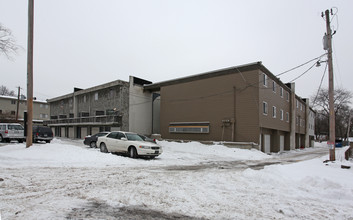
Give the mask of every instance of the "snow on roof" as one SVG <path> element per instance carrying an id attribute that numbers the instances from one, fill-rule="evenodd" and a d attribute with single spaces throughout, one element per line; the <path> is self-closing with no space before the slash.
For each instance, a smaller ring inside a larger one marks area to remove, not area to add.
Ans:
<path id="1" fill-rule="evenodd" d="M 9 99 L 17 100 L 18 98 L 14 96 L 10 96 L 0 95 L 0 98 Z M 46 104 L 47 104 L 47 101 L 39 100 L 33 100 L 33 102 L 41 103 Z M 20 99 L 20 101 L 27 101 L 27 99 Z"/>

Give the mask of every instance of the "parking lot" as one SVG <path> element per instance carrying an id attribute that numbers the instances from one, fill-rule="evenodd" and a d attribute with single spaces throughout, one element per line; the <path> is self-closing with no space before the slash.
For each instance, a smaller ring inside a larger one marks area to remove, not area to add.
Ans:
<path id="1" fill-rule="evenodd" d="M 322 156 L 327 154 L 327 149 L 321 147 L 269 155 L 253 150 L 230 149 L 219 145 L 208 146 L 196 142 L 188 143 L 158 142 L 165 149 L 162 155 L 152 160 L 140 159 L 132 159 L 128 157 L 102 153 L 97 149 L 93 149 L 83 145 L 82 140 L 56 139 L 51 144 L 36 144 L 26 149 L 24 144 L 13 143 L 0 148 L 0 167 L 1 171 L 0 194 L 1 201 L 0 206 L 1 215 L 5 219 L 138 219 L 232 219 L 252 219 L 265 218 L 288 219 L 308 218 L 315 219 L 328 218 L 347 219 L 353 215 L 353 196 L 345 192 L 353 190 L 349 181 L 353 181 L 351 170 L 339 170 L 334 163 L 326 167 L 322 162 Z M 331 190 L 327 190 L 327 184 L 336 185 Z M 332 178 L 328 182 L 326 178 Z"/>

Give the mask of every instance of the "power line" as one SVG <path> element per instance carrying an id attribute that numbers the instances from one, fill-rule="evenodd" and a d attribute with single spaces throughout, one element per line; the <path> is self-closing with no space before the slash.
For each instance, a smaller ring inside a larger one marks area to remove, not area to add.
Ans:
<path id="1" fill-rule="evenodd" d="M 315 105 L 317 98 L 321 89 L 322 83 L 327 69 L 328 63 L 326 63 L 326 64 L 323 75 L 322 76 L 320 84 L 315 98 L 313 102 L 313 105 Z"/>
<path id="2" fill-rule="evenodd" d="M 312 59 L 304 63 L 290 69 L 281 73 L 276 75 L 277 77 L 284 74 L 294 70 L 307 64 L 315 60 L 319 60 L 320 59 L 324 56 L 328 54 L 326 53 L 323 54 L 318 57 Z"/>
<path id="3" fill-rule="evenodd" d="M 310 69 L 308 69 L 303 73 L 297 77 L 290 81 L 291 82 L 292 82 L 300 78 L 301 77 L 313 68 L 316 64 L 315 62 L 311 67 L 308 68 Z"/>

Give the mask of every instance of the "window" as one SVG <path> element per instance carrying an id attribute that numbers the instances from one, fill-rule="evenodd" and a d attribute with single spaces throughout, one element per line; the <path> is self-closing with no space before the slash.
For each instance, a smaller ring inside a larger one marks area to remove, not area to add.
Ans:
<path id="1" fill-rule="evenodd" d="M 276 93 L 276 84 L 274 80 L 272 83 L 272 88 L 274 93 Z"/>
<path id="2" fill-rule="evenodd" d="M 209 133 L 209 122 L 173 122 L 169 124 L 169 132 L 172 133 Z"/>
<path id="3" fill-rule="evenodd" d="M 105 114 L 105 112 L 103 111 L 96 111 L 96 116 L 100 116 Z"/>
<path id="4" fill-rule="evenodd" d="M 266 115 L 268 114 L 268 107 L 267 102 L 263 102 L 263 114 Z"/>
<path id="5" fill-rule="evenodd" d="M 16 104 L 16 100 L 11 100 L 11 104 Z"/>
<path id="6" fill-rule="evenodd" d="M 11 115 L 15 115 L 17 113 L 15 111 L 11 111 Z"/>
<path id="7" fill-rule="evenodd" d="M 272 109 L 272 117 L 275 118 L 276 118 L 276 106 L 273 106 Z"/>
<path id="8" fill-rule="evenodd" d="M 263 84 L 266 88 L 267 86 L 267 75 L 263 73 Z"/>
<path id="9" fill-rule="evenodd" d="M 48 118 L 48 115 L 46 114 L 40 114 L 40 118 Z"/>
<path id="10" fill-rule="evenodd" d="M 284 88 L 280 87 L 280 95 L 283 99 L 283 89 Z"/>
<path id="11" fill-rule="evenodd" d="M 286 92 L 286 99 L 288 103 L 289 101 L 289 92 Z"/>
<path id="12" fill-rule="evenodd" d="M 286 122 L 289 122 L 289 114 L 290 113 L 286 112 Z"/>
<path id="13" fill-rule="evenodd" d="M 284 117 L 284 113 L 282 109 L 280 109 L 280 120 L 282 120 L 283 122 Z"/>
<path id="14" fill-rule="evenodd" d="M 84 95 L 83 98 L 83 102 L 86 103 L 86 95 Z"/>
<path id="15" fill-rule="evenodd" d="M 0 114 L 2 114 L 2 110 L 0 110 Z"/>
<path id="16" fill-rule="evenodd" d="M 300 110 L 303 111 L 303 106 L 300 102 Z"/>
<path id="17" fill-rule="evenodd" d="M 81 117 L 89 117 L 89 112 L 81 112 Z"/>
<path id="18" fill-rule="evenodd" d="M 114 90 L 112 89 L 110 89 L 109 94 L 110 95 L 107 97 L 112 98 L 114 97 Z"/>
<path id="19" fill-rule="evenodd" d="M 108 138 L 112 138 L 115 139 L 119 136 L 117 135 L 122 133 L 118 132 L 112 132 L 108 135 L 107 136 Z"/>
<path id="20" fill-rule="evenodd" d="M 98 100 L 98 92 L 95 92 L 94 98 L 96 99 L 94 100 Z"/>
<path id="21" fill-rule="evenodd" d="M 299 104 L 297 99 L 296 102 L 296 108 L 299 108 Z"/>
<path id="22" fill-rule="evenodd" d="M 296 120 L 296 125 L 300 124 L 299 123 L 299 117 L 297 115 Z"/>
<path id="23" fill-rule="evenodd" d="M 125 138 L 126 138 L 124 134 L 120 132 L 118 132 L 118 134 L 116 138 L 118 139 Z"/>

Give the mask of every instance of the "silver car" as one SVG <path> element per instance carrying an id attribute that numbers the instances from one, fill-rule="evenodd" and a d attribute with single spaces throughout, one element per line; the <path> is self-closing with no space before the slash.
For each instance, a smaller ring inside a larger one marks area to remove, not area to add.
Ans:
<path id="1" fill-rule="evenodd" d="M 162 153 L 162 147 L 155 143 L 144 141 L 138 134 L 130 132 L 117 131 L 113 131 L 104 136 L 98 137 L 97 146 L 100 146 L 100 151 L 106 153 L 110 152 L 115 153 L 121 153 L 128 154 L 129 157 L 134 158 L 141 156 L 145 157 L 154 158 Z"/>
<path id="2" fill-rule="evenodd" d="M 21 124 L 15 123 L 0 123 L 0 142 L 9 142 L 12 140 L 16 140 L 20 143 L 21 143 L 26 140 L 25 136 L 24 135 L 24 128 Z"/>

